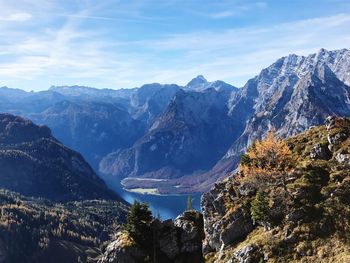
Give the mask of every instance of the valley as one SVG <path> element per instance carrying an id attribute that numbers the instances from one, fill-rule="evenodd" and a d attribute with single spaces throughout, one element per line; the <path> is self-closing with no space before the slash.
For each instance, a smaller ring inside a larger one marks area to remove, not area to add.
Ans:
<path id="1" fill-rule="evenodd" d="M 161 84 L 149 84 L 130 90 L 101 90 L 85 87 L 53 87 L 46 91 L 28 92 L 4 87 L 0 89 L 0 148 L 0 243 L 0 262 L 13 263 L 28 255 L 28 262 L 111 262 L 146 262 L 152 259 L 167 262 L 187 262 L 193 256 L 196 262 L 222 262 L 229 259 L 238 262 L 263 259 L 273 263 L 277 257 L 294 263 L 306 257 L 313 260 L 323 251 L 322 257 L 332 260 L 342 260 L 342 256 L 331 255 L 327 243 L 334 242 L 338 251 L 347 258 L 348 241 L 341 231 L 348 231 L 348 206 L 350 88 L 349 83 L 350 52 L 346 49 L 332 51 L 322 50 L 306 57 L 293 55 L 281 58 L 252 79 L 241 89 L 220 81 L 209 82 L 202 76 L 197 77 L 184 86 Z M 257 184 L 240 180 L 243 172 L 252 173 L 254 155 L 248 154 L 265 140 L 272 147 L 283 145 L 283 153 L 289 156 L 288 162 L 276 170 L 274 176 L 284 178 L 282 183 L 274 182 L 268 187 L 264 186 L 269 178 Z M 11 237 L 24 241 L 23 246 L 11 242 Z M 135 216 L 145 216 L 146 221 L 131 218 Z M 334 213 L 340 221 L 332 221 Z M 262 190 L 269 202 L 261 197 Z M 252 212 L 254 201 L 258 208 Z M 141 214 L 134 209 L 144 209 Z M 263 212 L 270 216 L 261 218 Z M 265 237 L 270 243 L 263 242 Z"/>
<path id="2" fill-rule="evenodd" d="M 349 89 L 350 82 L 348 73 L 350 62 L 350 51 L 346 49 L 331 51 L 321 49 L 318 53 L 302 56 L 292 54 L 281 58 L 251 79 L 241 89 L 221 81 L 208 82 L 203 76 L 198 76 L 184 86 L 172 84 L 148 84 L 132 89 L 99 89 L 76 86 L 51 87 L 48 91 L 28 92 L 7 88 L 0 88 L 0 111 L 21 115 L 51 128 L 54 135 L 66 145 L 81 153 L 105 181 L 118 183 L 122 181 L 125 188 L 132 191 L 146 189 L 151 189 L 148 193 L 173 194 L 201 193 L 209 190 L 215 182 L 222 179 L 236 168 L 241 155 L 252 142 L 265 136 L 267 130 L 274 127 L 281 139 L 303 131 L 314 125 L 321 125 L 328 115 L 350 116 Z"/>

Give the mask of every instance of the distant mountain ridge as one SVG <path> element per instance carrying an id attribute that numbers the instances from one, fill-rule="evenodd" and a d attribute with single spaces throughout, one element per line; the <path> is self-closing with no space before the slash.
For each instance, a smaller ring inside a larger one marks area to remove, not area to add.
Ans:
<path id="1" fill-rule="evenodd" d="M 45 126 L 37 126 L 30 121 L 17 116 L 6 114 L 0 114 L 0 188 L 3 188 L 18 192 L 24 195 L 44 198 L 60 202 L 75 200 L 100 199 L 117 200 L 122 200 L 119 196 L 110 190 L 85 161 L 80 154 L 64 146 L 52 136 L 49 128 Z"/>
<path id="2" fill-rule="evenodd" d="M 350 51 L 346 49 L 331 51 L 321 49 L 317 53 L 306 56 L 290 55 L 279 59 L 239 89 L 221 81 L 208 82 L 201 74 L 189 82 L 186 86 L 154 84 L 148 84 L 138 88 L 127 90 L 101 90 L 84 87 L 52 87 L 49 91 L 24 93 L 18 90 L 0 89 L 0 111 L 11 112 L 24 115 L 38 123 L 45 124 L 52 128 L 55 136 L 71 147 L 81 152 L 95 168 L 99 167 L 107 180 L 118 181 L 124 178 L 129 178 L 123 182 L 129 189 L 141 187 L 158 188 L 160 193 L 182 193 L 208 190 L 212 184 L 224 177 L 235 168 L 241 154 L 252 141 L 263 137 L 270 128 L 274 127 L 280 137 L 286 137 L 303 131 L 314 125 L 322 124 L 327 115 L 350 116 Z M 17 99 L 11 102 L 11 96 Z"/>

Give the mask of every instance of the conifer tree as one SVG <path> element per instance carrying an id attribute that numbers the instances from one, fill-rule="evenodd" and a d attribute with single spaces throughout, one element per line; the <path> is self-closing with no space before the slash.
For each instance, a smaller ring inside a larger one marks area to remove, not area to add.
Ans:
<path id="1" fill-rule="evenodd" d="M 256 194 L 255 198 L 251 203 L 251 214 L 253 221 L 254 224 L 260 223 L 261 224 L 266 228 L 267 228 L 269 219 L 269 203 L 265 193 L 261 190 L 259 190 Z"/>
<path id="2" fill-rule="evenodd" d="M 146 240 L 150 233 L 150 225 L 153 219 L 152 214 L 147 203 L 141 203 L 137 201 L 134 201 L 134 204 L 131 206 L 130 211 L 127 217 L 127 222 L 124 226 L 124 230 L 126 230 L 129 234 L 137 243 L 146 241 Z"/>

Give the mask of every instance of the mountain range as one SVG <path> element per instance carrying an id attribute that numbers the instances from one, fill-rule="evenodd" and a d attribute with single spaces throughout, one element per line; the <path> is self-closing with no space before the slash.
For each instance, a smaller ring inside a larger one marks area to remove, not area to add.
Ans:
<path id="1" fill-rule="evenodd" d="M 206 191 L 217 181 L 236 168 L 240 156 L 254 140 L 262 138 L 270 128 L 274 128 L 278 136 L 285 137 L 301 132 L 315 125 L 321 124 L 328 115 L 350 116 L 350 51 L 346 49 L 331 51 L 322 49 L 318 52 L 307 56 L 290 55 L 279 59 L 250 80 L 240 89 L 221 81 L 208 82 L 203 76 L 199 76 L 190 81 L 186 86 L 154 84 L 148 84 L 139 88 L 115 90 L 111 89 L 98 89 L 75 86 L 51 87 L 48 91 L 28 92 L 4 87 L 0 89 L 0 111 L 18 114 L 28 118 L 39 124 L 44 124 L 51 128 L 55 137 L 69 147 L 80 152 L 95 169 L 99 169 L 102 178 L 109 182 L 118 182 L 123 179 L 122 183 L 127 189 L 141 188 L 157 188 L 159 193 L 181 193 Z"/>

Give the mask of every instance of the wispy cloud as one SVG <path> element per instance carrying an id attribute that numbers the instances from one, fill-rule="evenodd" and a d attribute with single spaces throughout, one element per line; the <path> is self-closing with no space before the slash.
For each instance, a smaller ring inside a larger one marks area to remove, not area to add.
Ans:
<path id="1" fill-rule="evenodd" d="M 209 14 L 210 17 L 213 18 L 217 19 L 218 18 L 223 18 L 230 17 L 234 15 L 234 12 L 228 11 L 223 11 L 221 12 Z"/>
<path id="2" fill-rule="evenodd" d="M 31 19 L 32 17 L 32 15 L 28 13 L 20 12 L 18 13 L 11 14 L 7 16 L 0 16 L 0 21 L 20 22 L 23 22 Z"/>
<path id="3" fill-rule="evenodd" d="M 228 28 L 215 28 L 204 30 L 182 30 L 188 33 L 172 33 L 176 31 L 153 32 L 138 37 L 118 29 L 123 27 L 129 20 L 136 31 L 149 22 L 147 30 L 151 30 L 158 24 L 165 24 L 170 21 L 161 16 L 153 17 L 139 11 L 146 6 L 146 2 L 127 8 L 98 12 L 100 7 L 83 4 L 76 7 L 65 8 L 53 1 L 33 0 L 26 0 L 20 9 L 6 1 L 0 1 L 0 84 L 29 89 L 43 89 L 52 85 L 73 84 L 114 88 L 128 88 L 151 82 L 175 83 L 184 84 L 195 75 L 203 74 L 211 80 L 222 79 L 235 85 L 240 86 L 279 57 L 292 53 L 305 55 L 316 51 L 320 48 L 335 49 L 346 47 L 350 41 L 350 14 L 346 13 L 261 26 L 243 26 Z M 240 11 L 266 8 L 265 2 L 255 2 L 249 5 L 240 2 L 236 10 L 219 6 L 212 12 L 204 13 L 212 16 L 209 20 L 235 16 L 239 5 Z M 123 37 L 119 36 L 119 32 L 124 32 Z M 39 8 L 39 1 L 44 5 Z M 167 28 L 174 28 L 173 24 Z"/>
<path id="4" fill-rule="evenodd" d="M 266 2 L 258 1 L 260 2 L 240 3 L 233 3 L 229 6 L 224 6 L 226 7 L 221 9 L 224 9 L 218 12 L 213 12 L 209 11 L 208 13 L 202 13 L 202 14 L 214 19 L 220 19 L 227 18 L 235 16 L 238 16 L 250 11 L 253 11 L 265 9 L 268 5 Z"/>

